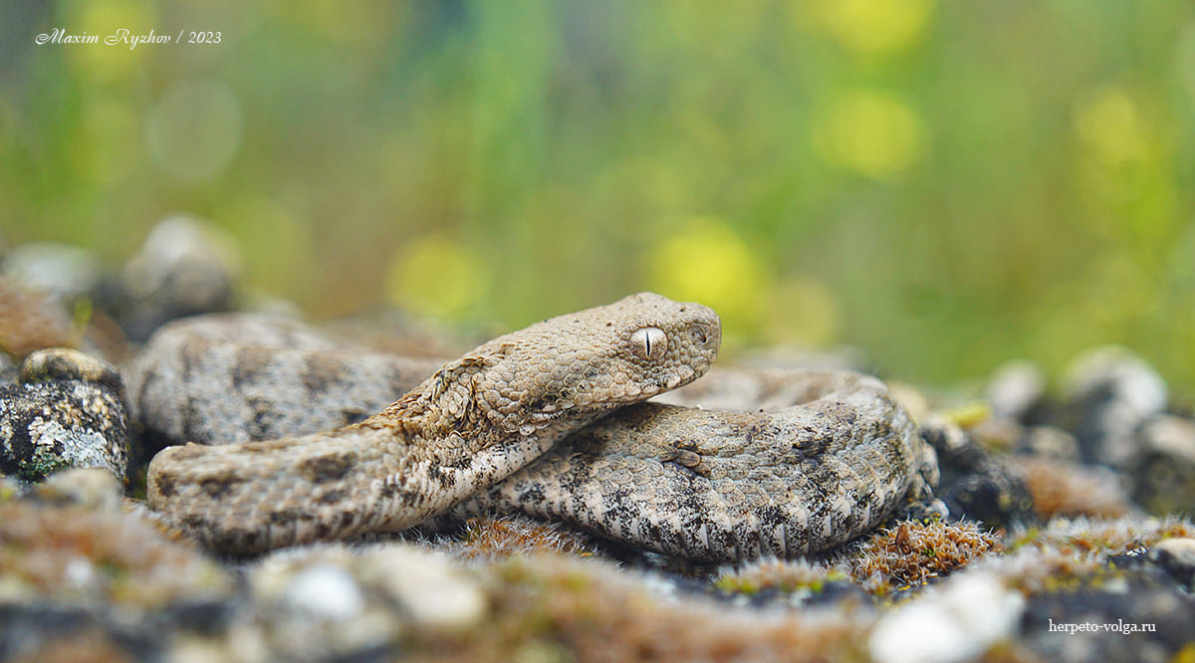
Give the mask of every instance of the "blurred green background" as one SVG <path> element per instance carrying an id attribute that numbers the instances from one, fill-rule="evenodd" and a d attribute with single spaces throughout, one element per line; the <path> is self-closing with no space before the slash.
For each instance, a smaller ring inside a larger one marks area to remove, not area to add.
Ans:
<path id="1" fill-rule="evenodd" d="M 100 0 L 0 4 L 0 224 L 10 243 L 49 239 L 91 246 L 115 264 L 135 252 L 152 224 L 177 211 L 212 219 L 244 243 L 246 279 L 265 292 L 296 300 L 314 317 L 344 315 L 386 302 L 454 322 L 498 320 L 510 327 L 647 289 L 712 305 L 724 316 L 729 344 L 858 345 L 888 374 L 926 382 L 982 376 L 1004 359 L 1028 356 L 1054 369 L 1088 346 L 1112 341 L 1135 347 L 1172 380 L 1195 383 L 1195 144 L 1195 4 L 1186 1 L 1056 0 L 983 2 L 915 0 L 501 2 L 175 1 Z M 34 42 L 56 27 L 74 35 L 220 33 L 219 44 L 93 45 Z"/>

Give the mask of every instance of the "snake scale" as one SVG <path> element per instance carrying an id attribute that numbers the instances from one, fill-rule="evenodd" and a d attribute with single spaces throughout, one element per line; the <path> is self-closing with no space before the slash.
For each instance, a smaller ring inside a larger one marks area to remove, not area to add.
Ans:
<path id="1" fill-rule="evenodd" d="M 635 546 L 697 560 L 724 561 L 771 555 L 788 557 L 832 547 L 869 530 L 904 502 L 928 495 L 937 480 L 937 463 L 912 422 L 877 378 L 848 371 L 722 371 L 668 396 L 677 403 L 760 407 L 752 410 L 717 410 L 643 401 L 698 379 L 714 360 L 721 339 L 720 319 L 708 308 L 643 292 L 613 304 L 554 318 L 490 341 L 441 367 L 374 417 L 327 432 L 309 432 L 312 424 L 273 416 L 278 409 L 259 394 L 252 407 L 214 417 L 208 410 L 237 401 L 236 392 L 252 390 L 253 376 L 266 376 L 272 390 L 334 392 L 346 374 L 371 371 L 382 390 L 400 392 L 432 370 L 426 362 L 344 353 L 302 332 L 229 319 L 183 321 L 166 327 L 152 340 L 129 381 L 141 419 L 171 434 L 220 446 L 189 445 L 165 449 L 152 460 L 148 476 L 149 507 L 213 550 L 242 554 L 373 531 L 400 531 L 448 511 L 458 515 L 503 511 L 559 519 Z M 208 384 L 214 366 L 232 375 L 222 393 L 199 393 L 191 385 Z M 758 392 L 746 404 L 727 403 L 719 389 L 741 396 L 747 383 Z M 248 428 L 259 435 L 296 434 L 282 439 L 243 442 Z M 351 421 L 358 408 L 339 405 L 336 415 Z M 302 369 L 278 369 L 275 358 Z M 326 423 L 328 416 L 312 413 L 312 421 Z"/>

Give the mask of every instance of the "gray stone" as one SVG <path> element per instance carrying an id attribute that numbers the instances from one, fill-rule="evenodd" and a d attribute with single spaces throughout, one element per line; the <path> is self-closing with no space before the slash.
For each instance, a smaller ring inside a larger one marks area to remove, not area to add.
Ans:
<path id="1" fill-rule="evenodd" d="M 50 293 L 62 300 L 72 300 L 89 293 L 97 286 L 100 273 L 99 262 L 93 250 L 72 245 L 46 242 L 38 242 L 20 245 L 7 254 L 0 265 L 0 273 L 25 287 L 32 288 Z"/>
<path id="2" fill-rule="evenodd" d="M 1043 371 L 1036 363 L 1024 360 L 1006 362 L 995 371 L 986 389 L 986 396 L 991 406 L 992 416 L 998 419 L 1006 419 L 1023 422 L 1034 408 L 1040 404 L 1045 393 L 1046 381 Z"/>
<path id="3" fill-rule="evenodd" d="M 869 641 L 872 658 L 883 663 L 944 663 L 974 659 L 994 644 L 1015 635 L 1025 602 L 1019 593 L 1006 587 L 991 573 L 973 572 L 962 575 L 947 585 L 888 613 L 877 622 Z"/>
<path id="4" fill-rule="evenodd" d="M 1174 538 L 1161 541 L 1152 548 L 1149 554 L 1150 560 L 1167 572 L 1178 582 L 1190 591 L 1195 591 L 1195 539 L 1189 538 Z"/>
<path id="5" fill-rule="evenodd" d="M 227 311 L 232 307 L 239 278 L 239 255 L 234 242 L 214 224 L 178 215 L 162 221 L 151 231 L 140 253 L 113 279 L 100 288 L 96 298 L 100 306 L 114 317 L 133 341 L 144 341 L 159 325 L 176 318 L 204 313 Z"/>
<path id="6" fill-rule="evenodd" d="M 1137 450 L 1136 431 L 1149 418 L 1162 412 L 1166 405 L 1168 390 L 1163 378 L 1140 357 L 1126 348 L 1110 346 L 1095 349 L 1077 358 L 1067 372 L 1064 387 L 1068 409 L 1074 421 L 1073 429 L 1086 460 L 1122 468 L 1133 458 Z"/>
<path id="7" fill-rule="evenodd" d="M 1133 499 L 1154 514 L 1180 513 L 1190 516 L 1195 515 L 1195 421 L 1171 415 L 1161 415 L 1152 418 L 1141 427 L 1137 436 L 1138 448 L 1135 455 L 1128 464 L 1128 472 L 1133 482 Z"/>

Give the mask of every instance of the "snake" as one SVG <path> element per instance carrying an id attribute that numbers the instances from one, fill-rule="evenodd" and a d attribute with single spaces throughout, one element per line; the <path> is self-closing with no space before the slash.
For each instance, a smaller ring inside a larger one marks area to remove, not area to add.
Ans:
<path id="1" fill-rule="evenodd" d="M 401 531 L 445 514 L 457 518 L 486 513 L 518 513 L 561 521 L 635 547 L 698 561 L 724 562 L 770 556 L 791 557 L 829 549 L 872 529 L 903 504 L 930 496 L 937 481 L 936 459 L 914 423 L 878 378 L 847 370 L 715 370 L 696 382 L 715 360 L 721 337 L 720 319 L 705 306 L 642 293 L 611 304 L 551 319 L 495 339 L 440 367 L 377 415 L 327 432 L 306 432 L 330 419 L 310 406 L 311 422 L 277 415 L 279 402 L 338 392 L 336 384 L 359 384 L 347 376 L 370 373 L 376 392 L 402 392 L 434 363 L 335 347 L 302 328 L 241 318 L 197 318 L 170 324 L 151 339 L 129 381 L 139 419 L 168 438 L 205 442 L 168 447 L 153 457 L 147 476 L 147 502 L 161 517 L 213 550 L 246 555 L 308 542 L 349 538 L 360 533 Z M 265 375 L 275 398 L 253 397 L 253 404 L 233 413 L 226 406 Z M 350 421 L 362 407 L 320 397 L 321 406 Z M 273 440 L 246 440 L 247 432 L 265 436 L 287 431 L 306 433 Z"/>

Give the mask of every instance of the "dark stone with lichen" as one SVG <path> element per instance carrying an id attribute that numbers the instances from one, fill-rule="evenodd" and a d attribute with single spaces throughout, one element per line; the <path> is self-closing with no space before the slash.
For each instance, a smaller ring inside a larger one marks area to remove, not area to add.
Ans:
<path id="1" fill-rule="evenodd" d="M 1022 629 L 1019 645 L 1046 660 L 1093 661 L 1130 660 L 1163 662 L 1182 659 L 1180 652 L 1189 651 L 1195 640 L 1190 626 L 1195 622 L 1195 598 L 1180 589 L 1171 577 L 1153 565 L 1143 564 L 1132 568 L 1117 570 L 1113 569 L 1089 579 L 1078 590 L 1064 589 L 1030 596 L 1021 623 Z"/>
<path id="2" fill-rule="evenodd" d="M 54 349 L 31 354 L 22 369 L 21 381 L 0 388 L 0 473 L 35 483 L 55 472 L 71 468 L 96 467 L 105 469 L 122 480 L 126 477 L 129 453 L 128 419 L 120 379 L 114 368 L 104 362 L 72 350 Z"/>
<path id="3" fill-rule="evenodd" d="M 922 436 L 937 451 L 941 478 L 939 484 L 939 496 L 949 509 L 951 520 L 970 519 L 975 520 L 992 529 L 1009 528 L 1016 524 L 1029 523 L 1035 521 L 1033 500 L 1022 477 L 1015 470 L 985 449 L 957 425 L 941 420 L 927 422 L 921 429 Z"/>
<path id="4" fill-rule="evenodd" d="M 1195 515 L 1195 421 L 1171 415 L 1164 415 L 1152 418 L 1142 426 L 1137 436 L 1139 448 L 1126 468 L 1133 481 L 1133 500 L 1154 514 L 1178 513 L 1189 516 Z"/>

